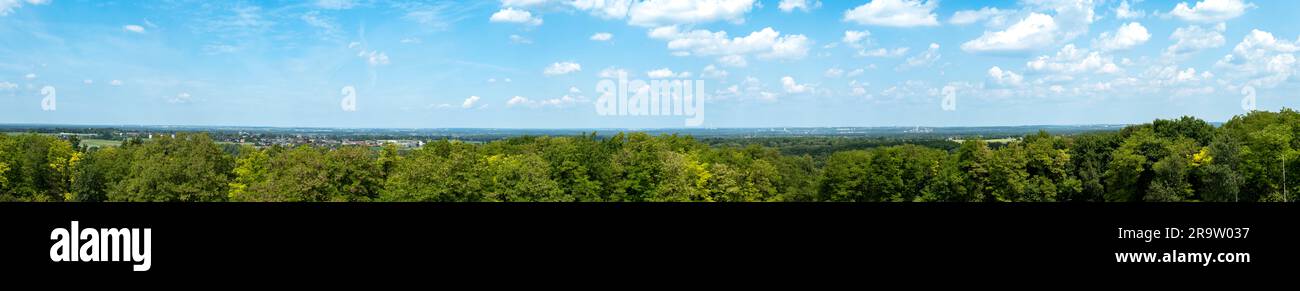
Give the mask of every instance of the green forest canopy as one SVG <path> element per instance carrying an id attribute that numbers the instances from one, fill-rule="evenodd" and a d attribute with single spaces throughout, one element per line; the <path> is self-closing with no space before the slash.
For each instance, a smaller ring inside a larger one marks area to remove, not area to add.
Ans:
<path id="1" fill-rule="evenodd" d="M 1119 131 L 1053 136 L 1044 131 L 993 149 L 983 141 L 967 140 L 956 147 L 923 143 L 840 150 L 825 155 L 781 154 L 780 149 L 760 145 L 711 147 L 688 136 L 666 135 L 656 137 L 640 133 L 601 138 L 594 134 L 570 137 L 515 137 L 479 145 L 447 140 L 432 142 L 417 150 L 400 152 L 392 145 L 376 150 L 364 147 L 244 147 L 225 151 L 204 133 L 179 133 L 145 141 L 129 140 L 118 147 L 86 148 L 49 135 L 0 135 L 0 201 L 321 201 L 747 202 L 747 201 L 943 202 L 1293 201 L 1297 183 L 1287 183 L 1283 167 L 1293 167 L 1300 141 L 1300 112 L 1285 109 L 1279 112 L 1255 112 L 1236 117 L 1217 128 L 1192 117 L 1134 125 Z M 1300 169 L 1285 169 L 1286 175 L 1300 175 Z"/>

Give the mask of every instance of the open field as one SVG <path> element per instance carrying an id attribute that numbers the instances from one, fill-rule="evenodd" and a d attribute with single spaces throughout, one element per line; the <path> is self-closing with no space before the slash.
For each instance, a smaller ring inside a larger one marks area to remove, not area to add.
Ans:
<path id="1" fill-rule="evenodd" d="M 111 147 L 120 146 L 122 142 L 121 141 L 100 139 L 86 139 L 81 141 L 82 145 L 92 148 L 105 147 Z"/>

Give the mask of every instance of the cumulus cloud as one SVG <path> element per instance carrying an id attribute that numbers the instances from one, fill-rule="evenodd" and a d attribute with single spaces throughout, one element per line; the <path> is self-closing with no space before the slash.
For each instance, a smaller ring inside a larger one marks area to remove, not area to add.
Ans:
<path id="1" fill-rule="evenodd" d="M 507 107 L 523 107 L 536 108 L 549 106 L 550 107 L 565 107 L 582 102 L 588 102 L 585 97 L 579 96 L 573 96 L 573 92 L 575 88 L 570 88 L 570 94 L 557 98 L 538 100 L 534 100 L 520 96 L 515 96 L 507 101 Z"/>
<path id="2" fill-rule="evenodd" d="M 579 71 L 581 71 L 581 65 L 577 63 L 571 62 L 556 62 L 544 69 L 543 73 L 548 76 L 563 75 Z"/>
<path id="3" fill-rule="evenodd" d="M 529 99 L 521 96 L 515 96 L 513 97 L 507 101 L 507 107 L 513 107 L 523 105 L 529 105 L 533 103 L 534 102 Z"/>
<path id="4" fill-rule="evenodd" d="M 1028 68 L 1035 71 L 1065 74 L 1085 74 L 1108 73 L 1119 73 L 1121 70 L 1113 61 L 1111 57 L 1101 55 L 1099 52 L 1090 52 L 1086 49 L 1080 49 L 1071 44 L 1065 46 L 1054 56 L 1041 56 L 1027 63 Z"/>
<path id="5" fill-rule="evenodd" d="M 1004 70 L 997 66 L 994 66 L 987 71 L 989 78 L 999 85 L 1008 86 L 1020 86 L 1023 81 L 1023 76 L 1009 70 Z"/>
<path id="6" fill-rule="evenodd" d="M 482 99 L 478 96 L 470 96 L 462 102 L 462 108 L 468 109 L 473 107 Z"/>
<path id="7" fill-rule="evenodd" d="M 598 77 L 606 79 L 613 79 L 618 78 L 622 75 L 628 75 L 628 72 L 626 70 L 615 67 L 608 67 L 598 72 Z"/>
<path id="8" fill-rule="evenodd" d="M 0 82 L 0 90 L 13 90 L 17 88 L 18 86 L 17 84 L 9 82 Z"/>
<path id="9" fill-rule="evenodd" d="M 668 0 L 648 0 L 631 3 L 628 7 L 627 14 L 629 24 L 646 27 L 656 27 L 669 25 L 706 23 L 723 20 L 735 23 L 743 23 L 745 15 L 753 9 L 758 3 L 754 0 L 704 0 L 690 1 Z M 584 7 L 609 9 L 624 6 L 613 3 L 602 5 L 594 4 L 594 2 L 620 2 L 618 1 L 607 1 L 590 0 L 586 1 L 575 1 L 574 6 L 580 8 Z"/>
<path id="10" fill-rule="evenodd" d="M 689 72 L 674 73 L 671 69 L 665 68 L 660 69 L 654 70 L 646 72 L 647 77 L 657 79 L 682 78 L 689 78 L 692 74 Z"/>
<path id="11" fill-rule="evenodd" d="M 866 45 L 869 41 L 870 31 L 862 31 L 846 30 L 841 40 L 845 44 L 855 48 L 860 48 Z"/>
<path id="12" fill-rule="evenodd" d="M 1103 32 L 1093 43 L 1094 47 L 1103 51 L 1111 51 L 1126 50 L 1145 43 L 1150 39 L 1151 35 L 1144 26 L 1137 22 L 1132 22 L 1122 26 L 1116 32 Z"/>
<path id="13" fill-rule="evenodd" d="M 1166 49 L 1166 54 L 1172 56 L 1181 56 L 1212 48 L 1217 48 L 1225 45 L 1226 40 L 1222 32 L 1227 28 L 1222 23 L 1212 30 L 1195 25 L 1177 28 L 1171 35 L 1169 39 L 1174 41 L 1175 43 Z"/>
<path id="14" fill-rule="evenodd" d="M 597 41 L 608 41 L 612 40 L 613 36 L 611 33 L 603 32 L 599 32 L 601 33 L 596 33 L 591 36 L 590 35 L 590 40 Z"/>
<path id="15" fill-rule="evenodd" d="M 938 51 L 941 46 L 936 43 L 931 43 L 925 52 L 909 58 L 896 69 L 901 70 L 905 70 L 913 68 L 927 67 L 939 60 L 941 56 Z"/>
<path id="16" fill-rule="evenodd" d="M 938 1 L 904 0 L 875 0 L 844 12 L 843 21 L 866 25 L 900 27 L 939 26 L 936 14 L 932 12 L 938 5 Z"/>
<path id="17" fill-rule="evenodd" d="M 1090 26 L 1096 19 L 1095 7 L 1100 0 L 1022 0 L 1023 7 L 1017 15 L 1024 15 L 1012 25 L 987 31 L 978 38 L 962 44 L 962 50 L 972 53 L 995 54 L 1023 54 L 1061 45 L 1087 34 Z"/>
<path id="18" fill-rule="evenodd" d="M 123 85 L 123 82 L 120 80 L 112 80 L 109 84 L 112 86 L 119 86 Z"/>
<path id="19" fill-rule="evenodd" d="M 1231 54 L 1225 56 L 1216 63 L 1214 67 L 1234 72 L 1225 76 L 1260 87 L 1271 88 L 1290 80 L 1297 73 L 1297 60 L 1295 53 L 1300 51 L 1300 40 L 1292 41 L 1278 39 L 1271 33 L 1257 29 L 1251 31 L 1240 43 L 1235 46 Z"/>
<path id="20" fill-rule="evenodd" d="M 668 49 L 679 55 L 712 56 L 722 56 L 729 59 L 724 60 L 720 59 L 721 63 L 736 66 L 744 66 L 745 62 L 743 56 L 752 54 L 761 59 L 771 59 L 792 60 L 801 59 L 806 56 L 812 43 L 805 35 L 783 35 L 779 32 L 769 27 L 753 32 L 746 36 L 732 38 L 724 31 L 715 32 L 704 30 L 681 31 L 675 26 L 667 26 L 651 30 L 649 34 L 651 38 L 659 39 L 668 41 Z"/>
<path id="21" fill-rule="evenodd" d="M 791 76 L 786 76 L 781 79 L 782 87 L 786 93 L 793 94 L 801 94 L 810 92 L 814 89 L 810 86 L 805 84 L 798 84 Z"/>
<path id="22" fill-rule="evenodd" d="M 529 11 L 516 9 L 510 7 L 506 7 L 495 13 L 490 16 L 490 22 L 501 23 L 514 23 L 532 26 L 540 26 L 544 21 L 539 17 L 533 16 Z"/>
<path id="23" fill-rule="evenodd" d="M 1182 2 L 1176 5 L 1174 9 L 1169 14 L 1185 21 L 1208 23 L 1224 21 L 1238 17 L 1244 14 L 1247 10 L 1256 6 L 1251 3 L 1246 3 L 1242 0 L 1204 0 L 1191 5 L 1186 2 Z"/>
<path id="24" fill-rule="evenodd" d="M 990 21 L 990 26 L 1001 26 L 1006 17 L 1014 13 L 1014 11 L 1002 10 L 997 8 L 985 7 L 978 10 L 964 10 L 955 12 L 948 22 L 955 25 L 967 25 L 987 20 Z"/>
<path id="25" fill-rule="evenodd" d="M 889 49 L 883 48 L 869 49 L 865 49 L 858 52 L 858 55 L 862 56 L 871 57 L 900 57 L 906 55 L 910 50 L 911 48 L 901 47 L 899 48 Z"/>
<path id="26" fill-rule="evenodd" d="M 781 0 L 778 5 L 779 10 L 786 12 L 791 12 L 797 9 L 801 10 L 806 12 L 812 9 L 818 8 L 822 5 L 821 1 L 813 0 L 812 1 L 806 0 Z"/>
<path id="27" fill-rule="evenodd" d="M 1116 7 L 1115 12 L 1115 16 L 1120 19 L 1136 19 L 1140 18 L 1145 17 L 1146 13 L 1144 10 L 1134 10 L 1131 6 L 1129 0 L 1123 0 L 1120 5 Z"/>
<path id="28" fill-rule="evenodd" d="M 729 73 L 728 71 L 720 69 L 713 65 L 707 65 L 701 72 L 701 77 L 708 78 L 719 79 L 723 79 L 728 77 Z"/>
<path id="29" fill-rule="evenodd" d="M 717 63 L 730 67 L 746 67 L 748 63 L 746 58 L 742 56 L 736 55 L 728 55 L 717 58 Z"/>
<path id="30" fill-rule="evenodd" d="M 975 53 L 1024 52 L 1050 45 L 1055 42 L 1059 28 L 1054 18 L 1048 15 L 1039 13 L 1031 13 L 1030 15 L 1002 31 L 986 32 L 980 37 L 965 43 L 960 47 L 965 51 Z"/>

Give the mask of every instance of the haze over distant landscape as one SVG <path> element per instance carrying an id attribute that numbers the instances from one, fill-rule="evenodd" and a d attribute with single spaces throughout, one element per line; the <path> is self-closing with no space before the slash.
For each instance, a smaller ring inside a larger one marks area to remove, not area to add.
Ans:
<path id="1" fill-rule="evenodd" d="M 992 126 L 1058 124 L 1127 124 L 1188 115 L 1218 123 L 1245 112 L 1242 99 L 1252 97 L 1259 111 L 1296 107 L 1300 27 L 1294 25 L 1300 2 L 1279 0 L 1023 0 L 1019 1 L 815 0 L 590 1 L 528 0 L 480 1 L 142 1 L 0 0 L 0 124 L 102 124 L 386 128 L 683 128 L 681 116 L 599 116 L 595 109 L 597 82 L 625 73 L 631 79 L 702 79 L 708 96 L 703 127 L 944 126 Z M 340 103 L 355 95 L 355 112 Z M 58 106 L 42 105 L 52 95 Z M 948 96 L 955 107 L 943 108 Z"/>

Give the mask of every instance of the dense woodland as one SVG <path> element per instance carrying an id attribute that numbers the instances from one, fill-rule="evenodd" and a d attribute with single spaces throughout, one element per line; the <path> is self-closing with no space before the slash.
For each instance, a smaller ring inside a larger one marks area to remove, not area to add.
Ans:
<path id="1" fill-rule="evenodd" d="M 725 202 L 757 201 L 1022 202 L 1079 201 L 1089 202 L 1188 201 L 1294 201 L 1300 179 L 1300 169 L 1295 168 L 1300 139 L 1300 113 L 1289 109 L 1278 112 L 1254 112 L 1234 118 L 1218 127 L 1191 117 L 1131 126 L 1118 131 L 1055 136 L 1045 132 L 1029 135 L 1019 141 L 994 147 L 982 141 L 830 142 L 828 147 L 817 147 L 808 142 L 781 140 L 755 143 L 701 142 L 687 136 L 633 134 L 599 137 L 595 134 L 565 137 L 516 137 L 480 144 L 443 140 L 406 152 L 391 146 L 380 148 L 247 147 L 220 146 L 203 133 L 184 133 L 145 140 L 129 140 L 119 147 L 89 148 L 56 137 L 34 134 L 0 135 L 0 201 L 279 201 L 302 202 L 335 201 L 419 201 L 442 202 L 493 201 L 680 201 Z"/>

